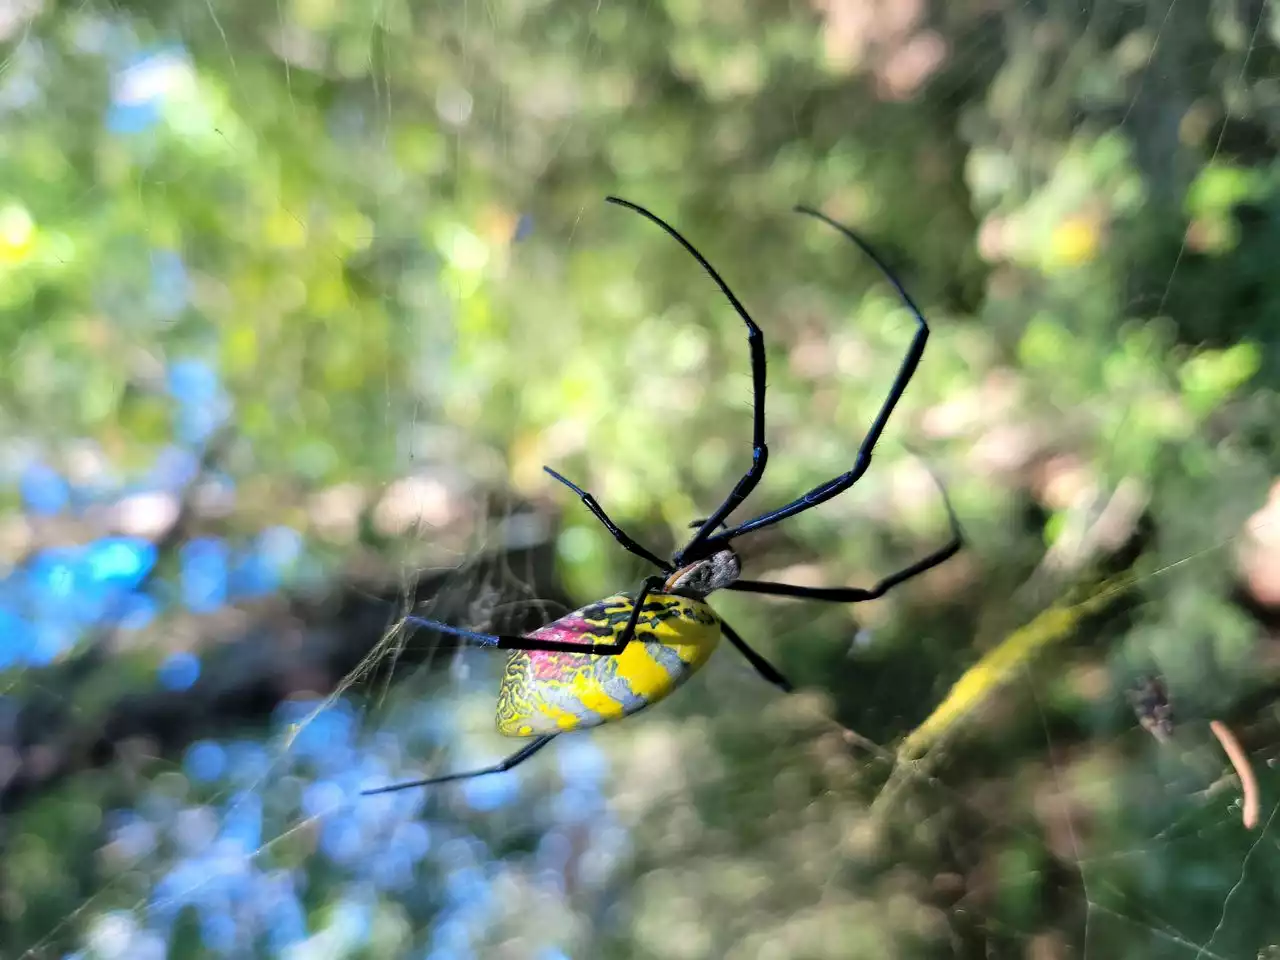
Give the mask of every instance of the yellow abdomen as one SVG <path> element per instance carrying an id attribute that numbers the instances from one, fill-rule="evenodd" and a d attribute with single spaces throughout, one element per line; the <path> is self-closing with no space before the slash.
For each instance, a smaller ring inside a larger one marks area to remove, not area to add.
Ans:
<path id="1" fill-rule="evenodd" d="M 647 595 L 633 640 L 616 656 L 539 651 L 513 651 L 506 667 L 498 699 L 497 726 L 502 735 L 517 737 L 551 734 L 591 727 L 626 716 L 666 697 L 706 662 L 720 640 L 719 618 L 705 602 L 671 594 Z M 633 609 L 633 598 L 617 595 L 582 608 L 536 630 L 527 636 L 590 646 L 617 642 Z"/>

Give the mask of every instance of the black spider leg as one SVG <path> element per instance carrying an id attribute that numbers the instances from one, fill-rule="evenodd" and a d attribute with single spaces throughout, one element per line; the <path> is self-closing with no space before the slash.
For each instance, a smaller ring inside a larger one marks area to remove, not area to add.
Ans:
<path id="1" fill-rule="evenodd" d="M 937 485 L 947 513 L 951 536 L 947 544 L 901 570 L 882 579 L 870 588 L 827 587 L 809 587 L 764 581 L 737 580 L 726 589 L 742 592 L 825 601 L 851 603 L 878 599 L 894 587 L 939 565 L 960 551 L 964 544 L 963 531 L 945 486 L 939 477 L 930 470 L 930 474 Z"/>
<path id="2" fill-rule="evenodd" d="M 767 660 L 755 651 L 722 619 L 720 623 L 722 633 L 737 650 L 751 665 L 761 677 L 784 692 L 789 693 L 794 691 L 793 685 Z"/>
<path id="3" fill-rule="evenodd" d="M 768 458 L 768 450 L 765 440 L 765 411 L 766 365 L 763 334 L 726 282 L 700 252 L 673 227 L 653 213 L 638 205 L 614 196 L 608 196 L 607 201 L 635 211 L 661 228 L 687 251 L 711 278 L 747 326 L 753 385 L 753 453 L 751 466 L 722 503 L 703 523 L 697 533 L 672 559 L 676 567 L 683 566 L 685 557 L 691 553 L 710 555 L 710 551 L 698 551 L 713 530 L 748 497 L 763 476 Z"/>
<path id="4" fill-rule="evenodd" d="M 770 526 L 831 499 L 855 484 L 868 470 L 875 447 L 922 358 L 930 330 L 920 310 L 897 278 L 875 251 L 853 231 L 812 208 L 797 206 L 795 211 L 817 218 L 840 232 L 855 244 L 872 260 L 895 290 L 918 324 L 917 330 L 887 396 L 870 428 L 861 443 L 852 469 L 839 477 L 821 484 L 791 503 L 756 517 L 734 527 L 706 537 L 702 544 L 704 553 L 728 544 L 732 540 L 748 532 Z M 705 526 L 698 536 L 708 533 Z"/>
<path id="5" fill-rule="evenodd" d="M 643 604 L 649 593 L 661 586 L 667 578 L 659 575 L 646 578 L 636 597 L 628 620 L 618 640 L 609 644 L 593 644 L 551 640 L 515 635 L 482 633 L 415 616 L 407 616 L 404 622 L 469 640 L 477 646 L 507 650 L 566 652 L 586 655 L 615 656 L 621 654 L 634 637 Z"/>
<path id="6" fill-rule="evenodd" d="M 637 556 L 670 573 L 676 568 L 667 561 L 663 560 L 635 540 L 618 526 L 605 512 L 594 496 L 551 468 L 544 465 L 544 471 L 577 494 L 581 501 L 622 547 Z M 705 518 L 693 521 L 687 526 L 695 530 L 706 522 Z M 718 526 L 724 527 L 728 525 L 722 520 Z"/>
<path id="7" fill-rule="evenodd" d="M 588 509 L 602 524 L 619 544 L 625 549 L 669 573 L 675 570 L 673 566 L 650 551 L 631 537 L 610 519 L 593 495 L 578 486 L 551 468 L 544 465 L 544 471 L 574 492 Z"/>
<path id="8" fill-rule="evenodd" d="M 558 734 L 551 734 L 538 737 L 508 757 L 490 766 L 471 771 L 442 775 L 437 777 L 414 780 L 362 791 L 360 795 L 367 796 L 456 781 L 466 780 L 507 771 L 517 766 L 534 755 L 553 740 Z"/>
<path id="9" fill-rule="evenodd" d="M 761 677 L 784 693 L 793 693 L 795 688 L 783 674 L 767 660 L 748 646 L 736 632 L 725 622 L 721 619 L 721 629 L 723 634 L 751 665 Z M 842 730 L 847 741 L 871 747 L 877 754 L 883 754 L 879 746 L 863 738 L 833 718 L 835 725 Z"/>

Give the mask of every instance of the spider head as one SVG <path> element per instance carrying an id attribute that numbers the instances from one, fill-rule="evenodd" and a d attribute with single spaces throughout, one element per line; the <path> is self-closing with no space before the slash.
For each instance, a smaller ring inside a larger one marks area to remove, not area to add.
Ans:
<path id="1" fill-rule="evenodd" d="M 670 574 L 663 587 L 663 592 L 700 599 L 733 583 L 740 575 L 741 563 L 733 551 L 727 548 L 718 551 L 705 558 L 682 566 Z"/>

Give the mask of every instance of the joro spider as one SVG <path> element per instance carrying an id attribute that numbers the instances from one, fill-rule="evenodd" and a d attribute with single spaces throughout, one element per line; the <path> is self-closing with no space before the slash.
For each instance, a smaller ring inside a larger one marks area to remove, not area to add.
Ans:
<path id="1" fill-rule="evenodd" d="M 753 383 L 753 452 L 751 466 L 712 515 L 690 525 L 697 531 L 668 561 L 658 557 L 615 524 L 591 494 L 547 466 L 544 471 L 574 492 L 621 546 L 662 571 L 645 579 L 634 598 L 624 593 L 582 607 L 523 636 L 481 633 L 419 617 L 407 617 L 407 623 L 456 636 L 479 646 L 512 651 L 503 676 L 496 713 L 498 731 L 504 736 L 534 739 L 502 761 L 480 769 L 405 782 L 363 791 L 367 795 L 474 778 L 513 769 L 544 748 L 561 733 L 593 727 L 628 716 L 665 698 L 705 664 L 723 635 L 766 681 L 789 693 L 793 685 L 712 609 L 706 599 L 718 589 L 851 604 L 881 597 L 890 589 L 946 561 L 963 547 L 963 534 L 944 486 L 938 482 L 952 534 L 947 545 L 867 588 L 818 588 L 740 578 L 741 564 L 730 544 L 745 534 L 766 528 L 832 499 L 855 484 L 868 470 L 874 449 L 922 357 L 930 330 L 918 307 L 879 255 L 853 231 L 812 208 L 797 206 L 796 211 L 821 220 L 853 242 L 876 264 L 918 324 L 889 393 L 863 440 L 850 471 L 817 486 L 790 503 L 730 528 L 725 522 L 762 480 L 768 457 L 765 433 L 766 362 L 762 332 L 714 267 L 673 226 L 637 204 L 610 195 L 606 201 L 628 208 L 657 225 L 679 243 L 713 280 L 747 327 Z"/>

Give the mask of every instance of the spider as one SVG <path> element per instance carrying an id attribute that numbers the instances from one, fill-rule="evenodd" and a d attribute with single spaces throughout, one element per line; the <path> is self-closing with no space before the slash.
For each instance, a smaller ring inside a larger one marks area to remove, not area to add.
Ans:
<path id="1" fill-rule="evenodd" d="M 946 561 L 963 547 L 963 533 L 944 487 L 938 482 L 952 533 L 948 544 L 868 588 L 814 587 L 740 579 L 741 563 L 731 544 L 745 534 L 769 527 L 828 501 L 854 485 L 869 469 L 874 448 L 922 358 L 930 329 L 917 306 L 881 258 L 851 230 L 812 208 L 797 206 L 796 211 L 823 221 L 857 245 L 878 267 L 914 318 L 917 328 L 888 395 L 862 441 L 850 470 L 816 487 L 790 503 L 730 527 L 726 521 L 761 481 L 768 459 L 765 431 L 766 362 L 762 332 L 718 272 L 688 240 L 657 215 L 630 201 L 610 196 L 607 201 L 634 211 L 661 228 L 690 254 L 714 282 L 747 327 L 753 385 L 752 464 L 714 513 L 690 525 L 697 532 L 667 561 L 634 540 L 609 518 L 594 496 L 547 466 L 545 472 L 572 491 L 621 546 L 662 571 L 645 579 L 634 597 L 624 593 L 582 607 L 523 636 L 482 633 L 415 616 L 406 618 L 411 625 L 449 634 L 479 646 L 512 651 L 503 675 L 496 712 L 498 730 L 503 736 L 533 739 L 506 758 L 488 767 L 365 790 L 366 795 L 463 780 L 507 771 L 528 760 L 561 734 L 621 719 L 665 698 L 706 663 L 723 635 L 765 680 L 787 693 L 793 685 L 711 608 L 706 599 L 718 589 L 851 604 L 878 598 L 894 587 Z"/>

